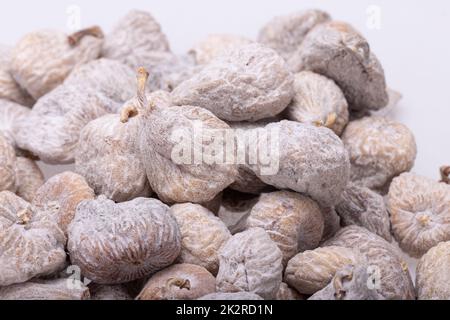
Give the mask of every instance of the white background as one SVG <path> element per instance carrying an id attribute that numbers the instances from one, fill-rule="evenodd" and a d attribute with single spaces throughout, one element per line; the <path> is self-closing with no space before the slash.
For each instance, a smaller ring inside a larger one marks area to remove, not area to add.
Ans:
<path id="1" fill-rule="evenodd" d="M 278 0 L 274 1 L 254 0 L 231 0 L 217 1 L 209 0 L 169 1 L 138 0 L 116 1 L 95 1 L 89 0 L 67 1 L 42 0 L 38 1 L 14 0 L 7 5 L 3 4 L 0 14 L 0 42 L 12 45 L 25 33 L 39 28 L 56 28 L 69 32 L 68 21 L 68 8 L 74 5 L 81 9 L 81 20 L 83 28 L 98 23 L 106 32 L 110 30 L 116 21 L 132 8 L 149 10 L 161 24 L 171 43 L 173 51 L 180 54 L 186 52 L 196 42 L 204 38 L 211 33 L 226 33 L 239 34 L 255 39 L 260 28 L 275 15 L 283 15 L 297 10 L 309 8 L 319 8 L 329 11 L 335 19 L 350 22 L 368 38 L 372 49 L 378 56 L 384 66 L 389 86 L 401 92 L 404 97 L 399 106 L 393 110 L 391 116 L 407 125 L 415 134 L 418 147 L 418 155 L 414 172 L 438 179 L 438 169 L 441 165 L 450 164 L 450 34 L 450 1 L 440 0 L 415 1 L 407 0 L 322 0 L 310 1 Z M 369 16 L 368 12 L 374 5 L 380 9 L 380 29 L 368 28 Z M 46 168 L 47 175 L 56 172 Z"/>

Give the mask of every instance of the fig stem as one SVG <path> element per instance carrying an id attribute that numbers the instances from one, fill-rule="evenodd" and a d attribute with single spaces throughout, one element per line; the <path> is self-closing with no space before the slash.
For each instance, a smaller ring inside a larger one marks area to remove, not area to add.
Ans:
<path id="1" fill-rule="evenodd" d="M 89 28 L 83 29 L 72 34 L 68 36 L 68 39 L 69 43 L 72 47 L 78 45 L 82 39 L 86 36 L 92 36 L 100 39 L 104 38 L 104 34 L 102 30 L 99 26 L 94 26 Z"/>
<path id="2" fill-rule="evenodd" d="M 448 184 L 450 184 L 450 166 L 444 166 L 440 168 L 441 180 L 441 182 Z"/>
<path id="3" fill-rule="evenodd" d="M 145 109 L 148 104 L 146 93 L 146 87 L 149 76 L 149 74 L 145 68 L 141 67 L 138 70 L 137 80 L 138 84 L 137 96 L 138 100 L 139 106 L 142 110 L 146 110 Z"/>
<path id="4" fill-rule="evenodd" d="M 17 218 L 18 216 L 19 222 L 17 222 L 21 225 L 25 225 L 29 223 L 31 221 L 31 217 L 32 213 L 29 207 L 23 209 L 17 213 Z"/>
<path id="5" fill-rule="evenodd" d="M 349 271 L 342 271 L 337 273 L 333 281 L 333 285 L 335 290 L 335 296 L 337 300 L 341 300 L 345 297 L 346 293 L 346 292 L 343 286 L 343 282 L 346 280 L 351 281 L 353 277 L 353 273 Z"/>
<path id="6" fill-rule="evenodd" d="M 123 108 L 122 112 L 121 110 L 120 120 L 122 123 L 126 123 L 128 122 L 130 118 L 137 116 L 139 114 L 138 110 L 135 106 L 131 105 L 126 106 L 128 107 Z"/>

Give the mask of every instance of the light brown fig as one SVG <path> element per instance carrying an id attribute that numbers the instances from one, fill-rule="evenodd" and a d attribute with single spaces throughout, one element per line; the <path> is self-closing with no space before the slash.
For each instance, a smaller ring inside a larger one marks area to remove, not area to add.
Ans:
<path id="1" fill-rule="evenodd" d="M 44 176 L 41 170 L 34 160 L 23 157 L 17 157 L 16 164 L 16 183 L 17 187 L 16 194 L 28 202 L 32 202 L 38 190 L 45 182 Z"/>
<path id="2" fill-rule="evenodd" d="M 14 149 L 8 142 L 1 132 L 0 135 L 0 191 L 16 191 L 17 186 L 16 183 L 16 157 Z"/>
<path id="3" fill-rule="evenodd" d="M 278 291 L 276 295 L 275 300 L 304 300 L 304 297 L 295 290 L 288 286 L 286 283 L 282 282 Z"/>
<path id="4" fill-rule="evenodd" d="M 0 99 L 0 133 L 2 133 L 10 144 L 17 149 L 16 138 L 17 129 L 16 125 L 22 121 L 26 121 L 31 109 L 13 102 L 6 100 Z"/>
<path id="5" fill-rule="evenodd" d="M 206 269 L 214 275 L 218 274 L 219 262 L 218 253 L 221 247 L 231 238 L 231 234 L 223 222 L 211 212 L 207 209 L 199 205 L 188 203 L 186 204 L 178 204 L 171 207 L 171 213 L 177 222 L 181 232 L 181 253 L 178 262 L 198 265 Z"/>
<path id="6" fill-rule="evenodd" d="M 95 26 L 90 28 L 84 29 L 71 35 L 67 35 L 61 32 L 52 30 L 45 30 L 33 32 L 26 35 L 17 43 L 12 52 L 11 71 L 14 78 L 22 88 L 26 89 L 34 99 L 38 99 L 55 88 L 62 83 L 75 67 L 97 59 L 100 55 L 103 42 L 103 32 L 99 27 Z"/>
<path id="7" fill-rule="evenodd" d="M 441 242 L 450 241 L 450 185 L 443 183 L 439 183 L 431 179 L 417 175 L 413 173 L 404 173 L 393 180 L 390 187 L 388 197 L 388 209 L 390 213 L 393 234 L 400 246 L 405 252 L 414 257 L 420 257 L 433 247 Z"/>
<path id="8" fill-rule="evenodd" d="M 175 264 L 153 275 L 147 283 L 142 291 L 137 298 L 139 300 L 194 300 L 203 296 L 216 292 L 216 282 L 214 276 L 201 266 L 189 264 Z"/>
<path id="9" fill-rule="evenodd" d="M 271 193 L 262 194 L 258 202 L 252 209 L 247 221 L 248 228 L 263 228 L 277 245 L 283 254 L 283 265 L 286 265 L 291 258 L 299 252 L 317 248 L 322 238 L 324 227 L 324 220 L 320 208 L 314 201 L 307 197 L 293 192 L 285 191 L 280 191 Z"/>
<path id="10" fill-rule="evenodd" d="M 181 247 L 181 237 L 179 228 L 175 220 L 169 212 L 169 207 L 155 199 L 137 198 L 131 201 L 117 204 L 101 195 L 98 199 L 82 201 L 77 207 L 75 217 L 68 229 L 68 248 L 72 264 L 78 266 L 81 270 L 82 274 L 98 284 L 119 284 L 128 282 L 148 276 L 172 264 L 179 255 Z"/>

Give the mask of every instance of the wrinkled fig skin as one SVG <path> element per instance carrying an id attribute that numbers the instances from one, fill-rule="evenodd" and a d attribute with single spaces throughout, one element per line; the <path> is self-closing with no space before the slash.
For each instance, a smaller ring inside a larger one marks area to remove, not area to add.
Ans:
<path id="1" fill-rule="evenodd" d="M 264 299 L 256 294 L 249 292 L 224 293 L 219 292 L 206 295 L 196 300 L 207 300 L 212 301 L 217 300 L 226 301 L 239 300 L 243 301 L 260 300 L 264 300 Z"/>
<path id="2" fill-rule="evenodd" d="M 276 295 L 275 300 L 305 300 L 304 297 L 295 290 L 288 286 L 286 283 L 282 282 L 280 286 L 280 288 Z"/>
<path id="3" fill-rule="evenodd" d="M 321 24 L 309 32 L 296 53 L 289 59 L 288 64 L 293 72 L 308 70 L 321 74 L 335 81 L 342 90 L 351 109 L 356 111 L 363 110 L 377 110 L 387 106 L 388 100 L 384 71 L 379 61 L 371 51 L 366 39 L 351 26 L 342 22 L 332 21 Z"/>
<path id="4" fill-rule="evenodd" d="M 317 248 L 322 238 L 324 227 L 324 220 L 319 207 L 314 201 L 307 197 L 296 193 L 285 191 L 281 191 L 261 195 L 259 201 L 253 208 L 247 221 L 248 228 L 263 228 L 268 234 L 273 241 L 277 244 L 283 255 L 283 265 L 286 265 L 291 258 L 296 254 L 303 251 Z"/>
<path id="5" fill-rule="evenodd" d="M 81 176 L 72 172 L 65 172 L 54 176 L 38 189 L 32 202 L 33 206 L 45 212 L 53 213 L 53 215 L 48 217 L 50 219 L 56 222 L 61 230 L 67 235 L 67 229 L 74 217 L 77 206 L 81 201 L 88 200 L 92 200 L 96 197 L 94 191 L 90 188 L 85 179 Z M 49 208 L 56 209 L 56 211 L 46 210 Z"/>
<path id="6" fill-rule="evenodd" d="M 348 104 L 340 88 L 331 80 L 325 77 L 315 73 L 306 71 L 295 74 L 294 88 L 295 92 L 294 99 L 285 111 L 287 119 L 313 125 L 324 126 L 330 128 L 340 137 L 349 120 Z"/>
<path id="7" fill-rule="evenodd" d="M 182 247 L 180 256 L 178 260 L 181 263 L 187 263 L 201 266 L 205 268 L 215 276 L 218 271 L 219 267 L 218 250 L 232 237 L 225 224 L 211 212 L 205 208 L 199 205 L 187 203 L 188 204 L 179 204 L 172 206 L 171 213 L 175 218 L 180 229 L 182 242 Z"/>
<path id="8" fill-rule="evenodd" d="M 135 138 L 139 136 L 140 128 L 140 121 L 136 118 L 131 118 L 125 123 L 121 122 L 120 115 L 113 114 L 104 116 L 89 123 L 81 132 L 75 159 L 77 173 L 85 177 L 88 183 L 94 190 L 96 194 L 104 195 L 116 202 L 121 202 L 128 201 L 140 196 L 145 197 L 150 195 L 151 191 L 145 173 L 144 166 L 140 159 L 139 149 Z"/>
<path id="9" fill-rule="evenodd" d="M 449 276 L 450 264 L 450 242 L 442 242 L 428 251 L 419 261 L 416 272 L 416 282 L 417 296 L 419 300 L 450 300 L 450 280 Z"/>
<path id="10" fill-rule="evenodd" d="M 63 84 L 40 99 L 33 108 L 28 119 L 18 124 L 16 139 L 19 147 L 29 151 L 48 164 L 68 164 L 73 163 L 80 133 L 84 126 L 93 120 L 109 113 L 115 113 L 119 112 L 124 102 L 135 95 L 135 75 L 132 69 L 118 62 L 104 59 L 99 59 L 75 69 Z"/>
<path id="11" fill-rule="evenodd" d="M 330 129 L 311 126 L 291 121 L 282 121 L 278 123 L 270 124 L 262 129 L 257 129 L 257 140 L 252 143 L 257 146 L 258 154 L 267 149 L 267 136 L 278 141 L 278 146 L 274 145 L 275 152 L 272 156 L 272 160 L 279 160 L 279 169 L 277 173 L 272 175 L 265 175 L 260 169 L 260 165 L 252 165 L 253 170 L 262 181 L 280 189 L 289 189 L 309 196 L 323 206 L 332 206 L 337 203 L 349 180 L 350 166 L 348 155 L 341 140 Z"/>
<path id="12" fill-rule="evenodd" d="M 0 133 L 2 133 L 10 144 L 14 147 L 16 147 L 16 140 L 15 136 L 17 130 L 16 125 L 22 121 L 26 120 L 31 110 L 24 106 L 6 100 L 0 99 Z"/>
<path id="13" fill-rule="evenodd" d="M 351 180 L 371 189 L 379 190 L 384 193 L 384 189 L 386 189 L 393 178 L 412 169 L 416 158 L 417 150 L 415 139 L 413 133 L 404 125 L 386 118 L 373 116 L 350 122 L 342 135 L 342 139 L 350 156 L 351 166 Z"/>
<path id="14" fill-rule="evenodd" d="M 375 288 L 375 285 L 370 285 L 371 279 L 371 274 L 368 272 L 369 268 L 367 265 L 348 265 L 338 271 L 327 287 L 313 295 L 309 300 L 386 300 L 383 296 L 379 294 Z"/>
<path id="15" fill-rule="evenodd" d="M 231 190 L 226 190 L 224 193 L 222 202 L 221 207 L 218 214 L 219 218 L 223 221 L 233 235 L 240 232 L 244 231 L 247 227 L 247 220 L 253 207 L 258 201 L 260 197 L 250 194 L 246 194 Z"/>
<path id="16" fill-rule="evenodd" d="M 393 233 L 401 248 L 411 256 L 419 258 L 430 249 L 441 242 L 450 241 L 450 185 L 443 183 L 439 183 L 431 179 L 411 173 L 404 173 L 392 181 L 388 196 L 388 209 L 390 213 Z"/>
<path id="17" fill-rule="evenodd" d="M 159 198 L 166 203 L 184 203 L 188 202 L 199 203 L 207 202 L 213 199 L 233 182 L 238 173 L 235 164 L 208 164 L 208 161 L 204 161 L 200 164 L 195 164 L 192 155 L 199 154 L 203 157 L 209 154 L 207 150 L 208 132 L 212 130 L 225 132 L 229 128 L 227 124 L 217 118 L 210 112 L 202 108 L 185 106 L 165 108 L 155 106 L 144 118 L 145 124 L 142 130 L 140 140 L 140 149 L 142 158 L 152 190 L 157 193 Z M 191 148 L 197 125 L 202 125 L 203 139 L 199 142 L 203 151 Z M 217 141 L 221 146 L 223 151 L 224 141 Z M 181 151 L 185 155 L 179 160 Z"/>
<path id="18" fill-rule="evenodd" d="M 0 191 L 10 191 L 15 192 L 17 187 L 16 184 L 16 157 L 14 148 L 10 145 L 5 137 L 0 132 Z"/>
<path id="19" fill-rule="evenodd" d="M 11 73 L 12 48 L 6 46 L 0 45 L 0 99 L 4 99 L 26 106 L 32 106 L 35 101 L 25 90 L 24 91 L 14 79 Z"/>
<path id="20" fill-rule="evenodd" d="M 251 40 L 241 36 L 225 34 L 211 34 L 206 38 L 198 43 L 189 51 L 189 55 L 193 57 L 195 61 L 198 65 L 203 65 L 207 64 L 211 62 L 218 57 L 225 54 L 229 51 L 242 46 L 247 45 L 252 43 Z"/>
<path id="21" fill-rule="evenodd" d="M 369 189 L 354 183 L 350 183 L 347 188 L 342 194 L 340 203 L 336 206 L 336 210 L 341 218 L 342 225 L 345 226 L 355 225 L 363 227 L 383 238 L 390 243 L 392 239 L 391 232 L 391 226 L 389 214 L 383 197 L 377 193 Z"/>
<path id="22" fill-rule="evenodd" d="M 89 288 L 80 282 L 71 286 L 71 280 L 65 279 L 57 279 L 59 280 L 41 281 L 36 280 L 25 283 L 13 285 L 5 287 L 0 287 L 0 300 L 88 300 L 90 296 Z"/>
<path id="23" fill-rule="evenodd" d="M 287 15 L 276 17 L 266 24 L 261 30 L 258 37 L 259 42 L 277 51 L 280 56 L 287 60 L 295 53 L 308 33 L 316 26 L 322 23 L 329 21 L 331 18 L 328 13 L 318 10 L 306 10 Z"/>
<path id="24" fill-rule="evenodd" d="M 282 253 L 275 243 L 271 240 L 268 234 L 261 228 L 252 228 L 241 233 L 234 235 L 221 249 L 219 253 L 220 268 L 216 279 L 217 283 L 217 290 L 220 292 L 239 292 L 243 291 L 255 293 L 266 299 L 274 299 L 282 282 Z"/>
<path id="25" fill-rule="evenodd" d="M 17 187 L 16 194 L 28 202 L 32 202 L 39 188 L 43 185 L 45 181 L 44 176 L 42 172 L 36 163 L 32 160 L 27 158 L 21 157 L 17 157 L 16 166 L 16 183 Z"/>
<path id="26" fill-rule="evenodd" d="M 155 52 L 167 52 L 171 50 L 167 38 L 163 33 L 159 24 L 150 13 L 143 11 L 133 10 L 120 20 L 111 33 L 106 36 L 102 52 L 102 56 L 110 59 L 117 60 L 130 66 L 131 68 L 136 69 L 141 66 L 145 66 L 152 61 L 152 54 Z"/>
<path id="27" fill-rule="evenodd" d="M 152 199 L 139 198 L 118 205 L 102 196 L 95 200 L 83 201 L 78 205 L 75 217 L 68 229 L 68 248 L 72 264 L 80 267 L 82 274 L 99 284 L 120 284 L 143 278 L 172 264 L 178 256 L 181 248 L 180 231 L 175 220 L 169 212 L 169 208 L 158 200 Z"/>
<path id="28" fill-rule="evenodd" d="M 339 269 L 348 264 L 354 264 L 363 260 L 361 256 L 356 251 L 344 247 L 330 246 L 300 253 L 290 260 L 285 271 L 284 277 L 286 282 L 300 293 L 310 295 L 326 287 Z"/>
<path id="29" fill-rule="evenodd" d="M 326 242 L 323 246 L 340 246 L 349 248 L 359 252 L 366 260 L 369 266 L 379 268 L 381 280 L 379 292 L 385 299 L 394 300 L 408 300 L 415 299 L 414 287 L 406 264 L 401 257 L 401 252 L 391 244 L 382 238 L 370 232 L 366 229 L 356 226 L 350 226 L 342 229 L 331 239 Z"/>
<path id="30" fill-rule="evenodd" d="M 64 246 L 66 239 L 63 233 L 51 219 L 42 218 L 41 213 L 38 209 L 31 207 L 29 203 L 8 191 L 0 192 L 0 287 L 18 283 L 23 283 L 35 277 L 49 275 L 60 270 L 65 266 L 66 258 L 66 254 L 64 250 Z"/>
<path id="31" fill-rule="evenodd" d="M 176 264 L 153 275 L 137 298 L 137 300 L 194 300 L 206 295 L 216 292 L 216 282 L 214 276 L 204 268 L 196 265 L 186 264 Z"/>
<path id="32" fill-rule="evenodd" d="M 173 92 L 173 97 L 175 105 L 191 105 L 206 108 L 223 120 L 234 121 L 256 121 L 274 116 L 282 112 L 292 100 L 294 94 L 293 87 L 293 76 L 288 70 L 284 61 L 275 51 L 255 43 L 245 46 L 241 46 L 214 60 L 191 78 L 178 86 Z"/>
<path id="33" fill-rule="evenodd" d="M 50 30 L 39 31 L 28 34 L 20 40 L 13 50 L 12 54 L 11 71 L 14 78 L 22 88 L 26 89 L 34 99 L 38 99 L 55 88 L 62 83 L 75 67 L 82 65 L 96 59 L 100 56 L 101 50 L 103 43 L 103 34 L 99 27 L 95 27 L 80 31 L 80 33 L 69 36 L 61 32 Z"/>
<path id="34" fill-rule="evenodd" d="M 91 300 L 105 300 L 109 301 L 124 300 L 134 300 L 130 293 L 128 289 L 125 285 L 99 285 L 95 284 L 89 288 L 91 296 Z"/>

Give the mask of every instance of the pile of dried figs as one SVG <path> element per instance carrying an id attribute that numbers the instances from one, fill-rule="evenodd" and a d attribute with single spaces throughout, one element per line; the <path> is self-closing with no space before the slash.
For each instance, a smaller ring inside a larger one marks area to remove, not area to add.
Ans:
<path id="1" fill-rule="evenodd" d="M 28 299 L 253 300 L 450 299 L 450 167 L 441 168 L 441 182 L 412 173 L 417 151 L 414 136 L 406 126 L 387 117 L 387 110 L 398 103 L 398 94 L 387 87 L 383 68 L 366 40 L 356 29 L 320 10 L 309 10 L 275 18 L 262 28 L 256 40 L 234 35 L 211 35 L 182 55 L 174 54 L 160 26 L 149 12 L 130 11 L 109 34 L 96 25 L 69 35 L 48 29 L 27 34 L 13 47 L 0 47 L 0 299 Z M 73 169 L 46 180 L 39 166 L 41 162 L 51 165 L 73 164 Z M 414 282 L 404 259 L 406 255 L 419 259 Z"/>

